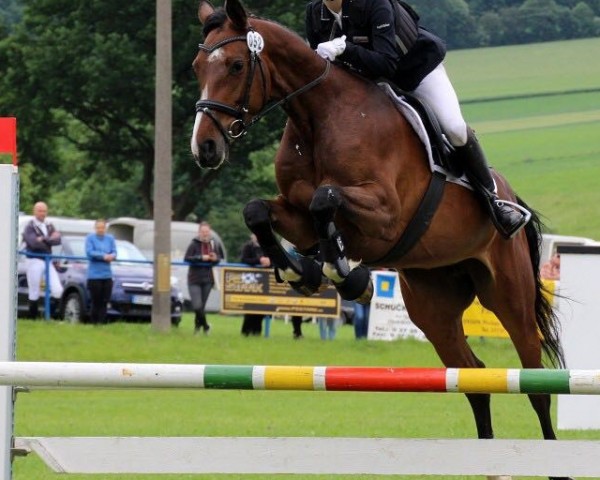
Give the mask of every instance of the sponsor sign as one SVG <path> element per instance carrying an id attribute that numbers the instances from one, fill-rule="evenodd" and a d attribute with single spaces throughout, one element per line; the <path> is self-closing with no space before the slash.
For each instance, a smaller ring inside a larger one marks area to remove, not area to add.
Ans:
<path id="1" fill-rule="evenodd" d="M 398 273 L 389 271 L 381 272 L 375 271 L 372 274 L 375 289 L 370 309 L 368 339 L 379 340 L 393 340 L 401 338 L 414 338 L 425 341 L 425 336 L 417 326 L 413 324 L 409 317 L 400 291 Z M 466 336 L 509 338 L 508 334 L 494 313 L 484 308 L 477 297 L 463 314 L 463 327 Z M 554 293 L 556 288 L 556 282 L 551 280 L 543 280 L 547 296 L 551 302 L 555 301 Z"/>
<path id="2" fill-rule="evenodd" d="M 477 297 L 476 297 L 473 303 L 465 311 L 463 315 L 463 326 L 466 336 L 494 337 L 499 338 L 509 338 L 509 334 L 501 324 L 495 314 L 483 307 Z M 554 293 L 556 288 L 556 281 L 552 280 L 542 280 L 545 290 L 544 294 L 547 296 L 551 303 L 555 301 Z"/>
<path id="3" fill-rule="evenodd" d="M 400 290 L 398 273 L 394 271 L 373 271 L 371 275 L 374 283 L 374 291 L 370 307 L 370 315 L 367 339 L 372 340 L 385 340 L 389 341 L 404 338 L 414 338 L 425 341 L 425 335 L 413 324 L 408 315 Z"/>
<path id="4" fill-rule="evenodd" d="M 309 297 L 304 296 L 291 288 L 288 283 L 278 283 L 272 269 L 266 269 L 246 267 L 223 267 L 221 273 L 221 312 L 226 314 L 249 313 L 272 315 L 296 315 L 326 317 L 336 318 L 340 316 L 340 299 L 333 286 L 329 286 L 321 291 Z"/>

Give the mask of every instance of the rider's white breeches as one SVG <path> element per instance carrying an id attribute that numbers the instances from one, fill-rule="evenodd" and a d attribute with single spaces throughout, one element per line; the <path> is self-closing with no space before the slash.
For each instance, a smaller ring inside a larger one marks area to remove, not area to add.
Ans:
<path id="1" fill-rule="evenodd" d="M 465 145 L 467 141 L 467 125 L 462 115 L 458 99 L 455 91 L 449 79 L 443 64 L 439 64 L 429 75 L 425 77 L 419 85 L 412 93 L 432 110 L 437 118 L 443 131 L 452 145 L 456 147 Z"/>

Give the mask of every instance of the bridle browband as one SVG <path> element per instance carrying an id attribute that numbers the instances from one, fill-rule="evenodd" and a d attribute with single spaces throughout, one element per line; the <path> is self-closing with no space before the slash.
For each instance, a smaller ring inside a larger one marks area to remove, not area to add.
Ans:
<path id="1" fill-rule="evenodd" d="M 258 37 L 262 43 L 262 37 L 251 28 L 247 34 L 227 38 L 210 46 L 199 44 L 199 49 L 210 54 L 223 46 L 236 41 L 243 41 L 248 44 L 250 56 L 250 67 L 246 80 L 246 84 L 242 105 L 236 108 L 215 100 L 199 100 L 196 104 L 196 113 L 206 114 L 218 128 L 227 144 L 236 139 L 246 134 L 249 128 L 256 123 L 270 111 L 312 88 L 325 79 L 329 72 L 331 64 L 327 61 L 324 72 L 318 77 L 307 84 L 282 98 L 263 107 L 248 123 L 244 123 L 244 116 L 249 113 L 250 92 L 257 65 L 261 73 L 263 92 L 263 100 L 266 96 L 266 80 L 260 56 L 261 47 L 257 50 L 251 47 L 252 38 Z M 215 111 L 234 117 L 234 119 L 227 129 L 219 122 L 215 115 Z"/>

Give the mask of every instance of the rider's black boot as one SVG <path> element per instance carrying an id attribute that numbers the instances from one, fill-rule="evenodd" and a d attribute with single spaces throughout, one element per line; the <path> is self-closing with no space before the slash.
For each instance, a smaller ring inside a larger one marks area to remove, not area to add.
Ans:
<path id="1" fill-rule="evenodd" d="M 512 202 L 507 202 L 500 200 L 495 190 L 495 184 L 482 149 L 472 129 L 468 128 L 468 141 L 464 146 L 455 148 L 464 167 L 465 173 L 479 197 L 484 200 L 485 205 L 496 228 L 503 237 L 507 239 L 512 238 L 528 221 L 530 216 L 521 211 L 514 208 Z"/>

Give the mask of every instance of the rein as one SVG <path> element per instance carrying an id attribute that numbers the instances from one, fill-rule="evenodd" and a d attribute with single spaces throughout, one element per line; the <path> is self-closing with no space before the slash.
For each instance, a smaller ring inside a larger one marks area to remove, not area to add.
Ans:
<path id="1" fill-rule="evenodd" d="M 244 122 L 244 116 L 249 113 L 249 96 L 257 65 L 261 73 L 263 92 L 263 98 L 266 97 L 266 81 L 261 59 L 259 54 L 264 44 L 262 37 L 257 32 L 250 30 L 247 35 L 242 35 L 228 38 L 209 46 L 199 43 L 199 49 L 210 54 L 217 49 L 232 42 L 245 41 L 248 46 L 250 54 L 250 63 L 242 105 L 237 108 L 215 100 L 199 100 L 196 104 L 196 113 L 206 114 L 218 128 L 227 144 L 236 139 L 247 134 L 247 130 L 273 109 L 287 102 L 317 85 L 326 78 L 332 65 L 327 61 L 324 72 L 318 77 L 281 99 L 264 106 L 248 123 Z M 227 129 L 219 122 L 215 115 L 215 111 L 234 117 L 234 119 Z"/>

